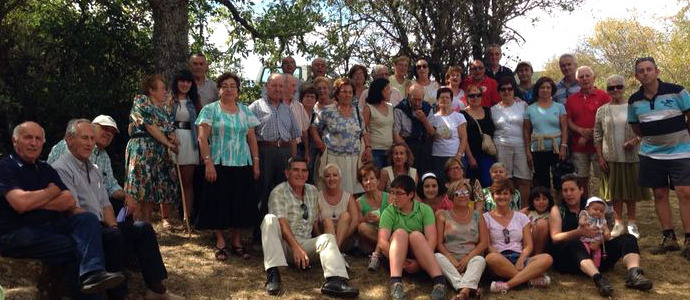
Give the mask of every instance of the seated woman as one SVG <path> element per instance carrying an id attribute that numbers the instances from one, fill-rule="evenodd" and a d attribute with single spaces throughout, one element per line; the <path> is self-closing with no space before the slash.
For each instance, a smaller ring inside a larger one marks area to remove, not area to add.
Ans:
<path id="1" fill-rule="evenodd" d="M 369 271 L 377 271 L 379 267 L 380 250 L 377 244 L 378 240 L 378 233 L 380 216 L 382 211 L 385 210 L 389 203 L 389 194 L 378 189 L 379 185 L 378 179 L 380 174 L 373 164 L 368 164 L 359 168 L 357 175 L 357 179 L 362 186 L 365 192 L 356 202 L 357 208 L 357 232 L 360 239 L 360 248 L 364 253 L 372 252 L 368 267 Z"/>
<path id="2" fill-rule="evenodd" d="M 401 299 L 405 298 L 402 280 L 402 272 L 414 273 L 421 268 L 432 277 L 434 284 L 430 299 L 438 300 L 445 299 L 445 281 L 440 268 L 434 257 L 434 250 L 437 245 L 437 234 L 433 210 L 427 205 L 417 201 L 413 201 L 415 184 L 413 179 L 406 175 L 400 175 L 391 184 L 392 205 L 388 206 L 382 213 L 378 238 L 378 243 L 384 255 L 389 258 L 390 271 L 391 295 L 392 299 Z"/>
<path id="3" fill-rule="evenodd" d="M 485 196 L 482 190 L 481 183 L 477 180 L 471 180 L 464 177 L 464 170 L 462 164 L 460 160 L 456 158 L 449 158 L 445 164 L 444 169 L 446 176 L 447 181 L 445 184 L 446 188 L 455 183 L 460 182 L 468 184 L 471 188 L 473 195 L 474 203 L 470 203 L 470 207 L 479 211 L 483 211 L 483 201 L 485 200 Z"/>
<path id="4" fill-rule="evenodd" d="M 470 209 L 471 195 L 467 185 L 460 183 L 454 183 L 449 188 L 448 195 L 453 199 L 454 209 L 436 212 L 436 225 L 439 237 L 437 248 L 436 259 L 444 275 L 458 294 L 454 300 L 468 300 L 471 291 L 475 291 L 476 297 L 480 298 L 481 294 L 478 284 L 486 264 L 483 254 L 487 248 L 489 239 L 487 226 L 480 212 Z"/>
<path id="5" fill-rule="evenodd" d="M 554 200 L 550 190 L 545 187 L 535 187 L 531 192 L 528 199 L 528 206 L 520 211 L 525 214 L 526 214 L 532 224 L 532 232 L 534 248 L 533 254 L 537 254 L 544 253 L 549 240 L 549 226 L 548 219 L 551 208 L 554 206 Z"/>
<path id="6" fill-rule="evenodd" d="M 359 215 L 356 203 L 352 195 L 342 190 L 340 185 L 341 181 L 341 177 L 340 168 L 335 164 L 327 164 L 324 168 L 322 177 L 325 183 L 325 189 L 319 193 L 318 204 L 319 216 L 319 220 L 323 228 L 323 232 L 335 235 L 337 244 L 340 250 L 344 250 L 343 245 L 353 234 L 359 221 Z M 316 230 L 317 233 L 322 230 Z"/>
<path id="7" fill-rule="evenodd" d="M 389 166 L 385 167 L 381 170 L 381 176 L 379 182 L 381 190 L 387 191 L 389 190 L 389 186 L 393 179 L 399 175 L 407 175 L 414 179 L 416 184 L 418 181 L 417 169 L 413 168 L 414 158 L 410 148 L 403 142 L 392 144 L 387 154 Z"/>
<path id="8" fill-rule="evenodd" d="M 486 257 L 486 262 L 489 269 L 493 274 L 509 281 L 492 281 L 490 288 L 491 293 L 501 293 L 529 281 L 530 285 L 536 287 L 547 287 L 550 283 L 550 278 L 543 274 L 551 265 L 553 261 L 549 254 L 538 254 L 530 257 L 533 247 L 530 221 L 523 213 L 514 211 L 509 208 L 509 202 L 511 198 L 511 194 L 514 189 L 509 179 L 495 181 L 490 188 L 491 193 L 496 203 L 496 209 L 484 213 L 484 218 L 488 228 L 490 237 L 489 253 Z"/>
<path id="9" fill-rule="evenodd" d="M 489 172 L 490 172 L 492 183 L 498 180 L 507 179 L 506 172 L 506 168 L 504 164 L 500 162 L 496 162 L 491 166 Z M 490 192 L 490 187 L 486 187 L 482 191 L 485 197 L 484 200 L 484 204 L 483 208 L 485 212 L 487 212 L 495 209 L 496 204 Z M 510 209 L 514 211 L 519 211 L 521 207 L 521 196 L 519 190 L 515 189 L 511 195 L 511 199 L 509 203 Z"/>
<path id="10" fill-rule="evenodd" d="M 585 203 L 583 195 L 584 191 L 574 175 L 565 175 L 561 182 L 563 200 L 559 206 L 552 207 L 549 218 L 550 236 L 553 244 L 550 249 L 551 254 L 554 258 L 554 266 L 559 272 L 570 273 L 583 273 L 592 278 L 598 290 L 599 294 L 607 298 L 613 293 L 613 287 L 607 279 L 601 275 L 600 270 L 612 269 L 615 263 L 621 258 L 627 269 L 626 287 L 646 291 L 652 289 L 653 283 L 643 276 L 643 270 L 639 267 L 640 261 L 639 248 L 636 238 L 630 234 L 623 234 L 604 243 L 607 255 L 601 259 L 600 267 L 596 267 L 594 261 L 582 242 L 580 242 L 580 237 L 585 236 L 592 237 L 598 234 L 598 230 L 589 226 L 579 224 L 579 212 L 585 208 Z"/>
<path id="11" fill-rule="evenodd" d="M 417 196 L 420 201 L 430 206 L 435 213 L 440 210 L 453 210 L 453 204 L 445 193 L 446 187 L 442 183 L 442 181 L 433 173 L 427 173 L 422 176 L 421 183 L 417 187 Z"/>

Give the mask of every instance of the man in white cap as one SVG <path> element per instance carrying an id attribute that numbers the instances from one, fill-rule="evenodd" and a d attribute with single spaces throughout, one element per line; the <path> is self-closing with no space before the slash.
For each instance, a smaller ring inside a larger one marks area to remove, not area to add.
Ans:
<path id="1" fill-rule="evenodd" d="M 96 144 L 90 157 L 90 161 L 96 164 L 103 171 L 103 183 L 111 200 L 116 215 L 125 204 L 128 209 L 128 214 L 131 215 L 138 211 L 138 206 L 135 200 L 130 196 L 125 194 L 123 189 L 114 176 L 110 158 L 105 148 L 109 146 L 115 136 L 119 131 L 117 124 L 111 116 L 105 115 L 99 115 L 91 121 L 95 125 L 96 133 Z M 64 139 L 51 148 L 47 161 L 47 163 L 51 164 L 58 160 L 62 155 L 68 152 L 66 141 Z"/>

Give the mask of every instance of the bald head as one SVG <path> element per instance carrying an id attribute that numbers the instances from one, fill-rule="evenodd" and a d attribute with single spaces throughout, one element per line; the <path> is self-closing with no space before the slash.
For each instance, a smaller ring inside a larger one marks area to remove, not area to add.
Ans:
<path id="1" fill-rule="evenodd" d="M 282 74 L 274 73 L 269 76 L 266 86 L 268 99 L 274 102 L 278 102 L 282 100 L 283 94 L 283 90 L 285 81 Z"/>
<path id="2" fill-rule="evenodd" d="M 408 97 L 410 101 L 410 105 L 411 105 L 413 109 L 420 109 L 422 106 L 422 102 L 424 98 L 424 89 L 421 85 L 417 83 L 413 83 L 409 88 L 408 93 Z"/>

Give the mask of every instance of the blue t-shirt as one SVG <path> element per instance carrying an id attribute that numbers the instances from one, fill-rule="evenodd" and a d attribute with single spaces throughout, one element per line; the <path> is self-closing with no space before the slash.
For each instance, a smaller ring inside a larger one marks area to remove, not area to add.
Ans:
<path id="1" fill-rule="evenodd" d="M 531 151 L 552 151 L 554 146 L 552 138 L 543 138 L 543 147 L 539 147 L 540 139 L 534 137 L 539 135 L 548 136 L 558 135 L 556 138 L 556 143 L 560 145 L 561 141 L 560 134 L 561 134 L 560 117 L 566 114 L 565 106 L 563 104 L 556 102 L 552 102 L 552 105 L 546 109 L 539 107 L 537 102 L 536 102 L 528 106 L 524 114 L 524 119 L 530 120 L 532 128 L 532 136 Z"/>

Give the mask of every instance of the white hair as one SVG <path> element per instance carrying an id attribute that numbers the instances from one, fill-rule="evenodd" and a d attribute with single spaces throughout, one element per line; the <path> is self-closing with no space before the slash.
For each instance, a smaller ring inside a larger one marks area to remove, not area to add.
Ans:
<path id="1" fill-rule="evenodd" d="M 610 83 L 618 83 L 625 84 L 625 79 L 622 75 L 616 74 L 614 74 L 607 77 L 606 82 L 607 86 Z"/>
<path id="2" fill-rule="evenodd" d="M 93 125 L 90 120 L 83 118 L 79 118 L 77 119 L 73 119 L 69 121 L 66 130 L 65 134 L 65 138 L 70 137 L 75 137 L 78 124 L 84 123 L 88 123 L 92 125 L 93 128 Z"/>
<path id="3" fill-rule="evenodd" d="M 595 76 L 595 74 L 591 67 L 584 65 L 585 66 L 581 66 L 576 69 L 576 77 L 579 77 L 580 72 L 584 70 L 589 70 L 592 74 L 592 76 Z"/>

